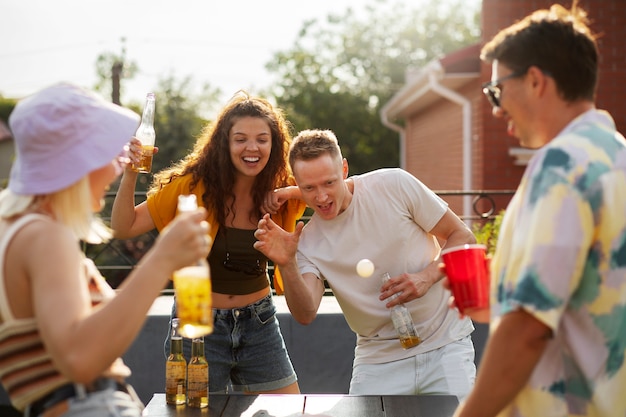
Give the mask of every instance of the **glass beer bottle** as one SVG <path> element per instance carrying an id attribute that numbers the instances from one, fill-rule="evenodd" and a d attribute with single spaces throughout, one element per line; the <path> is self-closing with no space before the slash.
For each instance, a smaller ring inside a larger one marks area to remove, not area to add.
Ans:
<path id="1" fill-rule="evenodd" d="M 194 264 L 174 272 L 173 279 L 175 292 L 177 316 L 180 321 L 180 335 L 192 339 L 212 333 L 213 329 L 212 298 L 211 290 L 210 271 L 207 260 L 203 257 Z M 178 200 L 178 212 L 192 211 L 198 209 L 196 195 L 179 195 Z"/>
<path id="2" fill-rule="evenodd" d="M 187 370 L 187 406 L 195 408 L 203 408 L 208 406 L 208 380 L 209 382 L 208 365 L 204 352 L 204 339 L 202 337 L 192 339 L 191 358 Z"/>
<path id="3" fill-rule="evenodd" d="M 151 171 L 155 140 L 154 118 L 155 114 L 155 93 L 148 93 L 146 99 L 143 111 L 140 125 L 135 133 L 135 137 L 141 141 L 142 145 L 142 157 L 140 163 L 131 165 L 134 172 L 147 173 Z"/>
<path id="4" fill-rule="evenodd" d="M 408 349 L 418 345 L 422 342 L 416 329 L 409 311 L 404 304 L 399 304 L 391 307 L 391 318 L 394 326 L 398 334 L 401 345 L 404 349 Z M 382 282 L 385 283 L 390 279 L 389 273 L 384 273 L 382 277 Z M 389 298 L 392 300 L 398 297 L 398 294 L 394 294 Z"/>
<path id="5" fill-rule="evenodd" d="M 172 321 L 171 336 L 170 353 L 166 361 L 165 375 L 166 383 L 165 391 L 166 393 L 166 404 L 181 405 L 186 403 L 186 383 L 187 363 L 183 353 L 183 340 L 178 331 L 179 323 L 175 317 Z"/>

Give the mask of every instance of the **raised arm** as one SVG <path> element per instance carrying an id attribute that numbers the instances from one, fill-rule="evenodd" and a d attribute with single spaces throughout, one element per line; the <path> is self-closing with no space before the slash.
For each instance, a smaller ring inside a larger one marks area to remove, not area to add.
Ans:
<path id="1" fill-rule="evenodd" d="M 300 324 L 306 325 L 311 323 L 315 318 L 325 289 L 322 281 L 311 273 L 300 274 L 296 259 L 297 246 L 304 223 L 300 222 L 296 225 L 296 229 L 292 234 L 279 227 L 266 213 L 259 222 L 255 236 L 258 240 L 253 246 L 274 262 L 280 269 L 283 280 L 286 301 L 293 316 Z"/>
<path id="2" fill-rule="evenodd" d="M 145 322 L 146 315 L 154 300 L 170 279 L 173 272 L 208 254 L 209 248 L 207 236 L 208 224 L 200 222 L 206 217 L 206 210 L 200 208 L 197 212 L 181 214 L 162 231 L 151 249 L 125 280 L 113 298 L 92 308 L 86 281 L 87 271 L 80 266 L 83 258 L 75 238 L 58 224 L 51 222 L 40 222 L 28 226 L 16 237 L 14 249 L 24 253 L 22 264 L 33 289 L 33 311 L 36 316 L 44 343 L 61 372 L 76 382 L 87 383 L 99 376 L 119 357 L 127 350 Z M 37 239 L 41 235 L 50 236 L 47 240 Z"/>
<path id="3" fill-rule="evenodd" d="M 155 226 L 145 202 L 135 206 L 135 197 L 136 181 L 139 174 L 131 169 L 130 163 L 125 170 L 123 175 L 113 204 L 111 218 L 111 227 L 114 232 L 114 236 L 121 239 L 130 238 L 143 234 L 155 228 Z M 134 137 L 130 143 L 130 157 L 132 161 L 136 162 L 140 148 L 140 142 Z"/>

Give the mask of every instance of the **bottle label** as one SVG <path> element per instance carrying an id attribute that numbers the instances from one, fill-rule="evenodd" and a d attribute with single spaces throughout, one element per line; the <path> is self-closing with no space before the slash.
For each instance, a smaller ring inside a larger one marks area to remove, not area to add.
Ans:
<path id="1" fill-rule="evenodd" d="M 198 365 L 189 365 L 188 370 L 188 384 L 187 388 L 189 397 L 206 397 L 208 388 L 208 364 L 200 364 Z"/>
<path id="2" fill-rule="evenodd" d="M 185 387 L 186 373 L 186 367 L 187 367 L 185 362 L 166 362 L 166 393 L 171 394 L 184 394 Z"/>
<path id="3" fill-rule="evenodd" d="M 412 335 L 417 336 L 417 333 L 414 327 L 411 317 L 406 309 L 399 309 L 397 308 L 392 310 L 391 316 L 393 324 L 397 331 L 401 335 Z"/>

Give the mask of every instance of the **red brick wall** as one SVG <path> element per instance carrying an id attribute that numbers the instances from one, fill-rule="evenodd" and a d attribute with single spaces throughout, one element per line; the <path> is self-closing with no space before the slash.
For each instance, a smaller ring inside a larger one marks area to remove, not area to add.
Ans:
<path id="1" fill-rule="evenodd" d="M 430 107 L 418 117 L 412 119 L 407 128 L 407 170 L 417 176 L 420 180 L 433 189 L 457 189 L 462 182 L 462 143 L 460 139 L 462 124 L 462 108 L 457 104 L 443 99 L 436 105 Z"/>
<path id="2" fill-rule="evenodd" d="M 462 106 L 442 98 L 439 102 L 420 113 L 413 114 L 408 118 L 405 138 L 406 168 L 433 190 L 459 190 L 463 188 L 462 151 Z M 491 115 L 491 107 L 481 92 L 480 85 L 491 77 L 491 67 L 483 64 L 480 79 L 467 84 L 458 92 L 472 101 L 473 190 L 511 190 L 517 188 L 525 167 L 514 165 L 514 158 L 508 154 L 510 148 L 519 146 L 517 139 L 507 136 L 505 123 Z M 594 32 L 603 34 L 599 39 L 600 59 L 600 79 L 597 97 L 597 106 L 607 110 L 612 114 L 620 131 L 626 132 L 626 3 L 622 0 L 583 0 L 580 4 L 589 12 Z M 555 1 L 541 0 L 483 0 L 482 21 L 483 39 L 488 40 L 501 29 L 522 18 L 537 9 L 549 7 Z M 454 212 L 462 214 L 462 202 L 460 198 L 446 198 Z M 505 207 L 510 197 L 495 198 L 498 209 Z M 560 3 L 570 8 L 570 1 Z"/>
<path id="3" fill-rule="evenodd" d="M 623 132 L 626 128 L 626 53 L 625 49 L 626 33 L 626 5 L 623 0 L 582 0 L 579 4 L 587 11 L 592 22 L 591 27 L 594 32 L 603 34 L 598 41 L 600 53 L 600 79 L 597 97 L 597 107 L 608 110 L 613 116 L 619 130 Z M 492 117 L 490 104 L 484 99 L 481 113 L 483 120 L 481 135 L 484 139 L 485 147 L 483 176 L 485 189 L 511 189 L 516 187 L 525 167 L 517 167 L 512 164 L 513 159 L 508 156 L 508 149 L 517 146 L 519 141 L 506 135 L 506 126 L 503 121 Z M 550 7 L 556 1 L 540 0 L 483 0 L 482 17 L 483 40 L 488 40 L 501 29 L 522 18 L 537 9 Z M 491 69 L 488 65 L 482 65 L 482 83 L 490 79 Z M 572 6 L 570 1 L 559 2 L 566 7 Z"/>
<path id="4" fill-rule="evenodd" d="M 407 164 L 405 169 L 417 177 L 429 187 L 434 190 L 463 190 L 463 109 L 461 105 L 443 98 L 435 105 L 431 106 L 424 111 L 414 115 L 408 120 L 406 130 L 406 156 Z M 457 92 L 471 100 L 472 114 L 472 136 L 474 180 L 471 189 L 482 189 L 482 177 L 480 173 L 482 161 L 482 141 L 478 135 L 479 129 L 478 110 L 481 106 L 482 96 L 480 92 L 480 85 L 478 81 L 469 83 Z M 446 201 L 450 204 L 451 209 L 459 214 L 463 214 L 462 199 L 457 197 L 445 197 Z"/>

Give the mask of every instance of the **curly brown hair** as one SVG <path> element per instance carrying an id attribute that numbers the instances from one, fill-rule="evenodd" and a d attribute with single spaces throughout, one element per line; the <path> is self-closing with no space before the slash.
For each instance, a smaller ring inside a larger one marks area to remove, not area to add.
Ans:
<path id="1" fill-rule="evenodd" d="M 227 215 L 234 210 L 235 198 L 233 191 L 236 171 L 230 157 L 229 144 L 229 133 L 235 122 L 243 117 L 254 117 L 264 119 L 270 127 L 272 144 L 270 156 L 267 164 L 255 179 L 253 190 L 253 199 L 256 208 L 260 208 L 266 194 L 273 189 L 290 184 L 291 172 L 287 163 L 287 156 L 291 140 L 291 126 L 285 118 L 281 109 L 275 107 L 265 99 L 251 96 L 245 91 L 241 90 L 236 93 L 226 106 L 222 109 L 215 122 L 207 124 L 197 139 L 193 151 L 181 160 L 169 167 L 155 174 L 148 195 L 156 192 L 175 178 L 189 174 L 193 174 L 192 188 L 202 180 L 206 190 L 203 196 L 204 207 L 215 213 L 217 221 L 223 227 Z M 256 213 L 250 213 L 251 217 L 260 218 L 260 210 Z M 225 204 L 230 201 L 230 205 Z"/>

